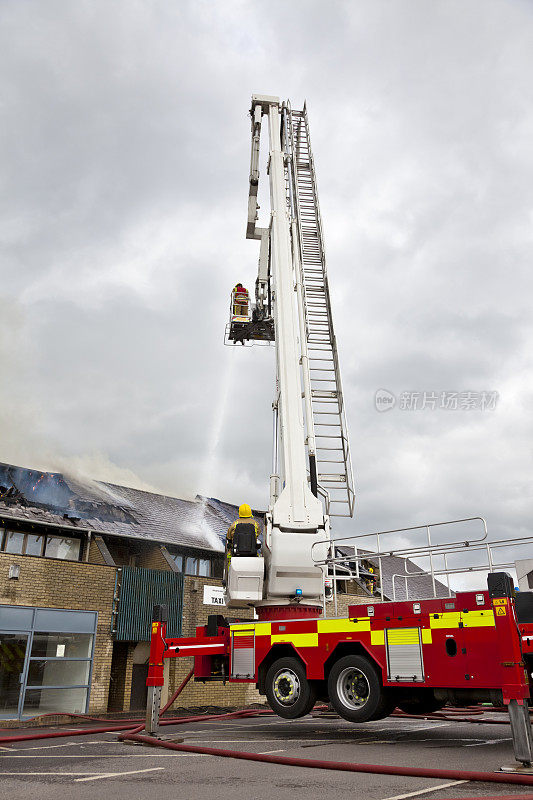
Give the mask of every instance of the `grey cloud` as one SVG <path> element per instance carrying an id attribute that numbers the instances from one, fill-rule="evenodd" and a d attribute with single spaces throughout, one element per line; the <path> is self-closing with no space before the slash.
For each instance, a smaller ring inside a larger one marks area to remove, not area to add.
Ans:
<path id="1" fill-rule="evenodd" d="M 257 245 L 244 239 L 249 149 L 248 101 L 252 92 L 280 93 L 298 107 L 308 101 L 357 485 L 356 521 L 336 523 L 336 532 L 351 532 L 482 512 L 499 535 L 527 531 L 531 514 L 532 361 L 531 278 L 533 13 L 529 4 L 491 0 L 463 2 L 294 2 L 70 3 L 58 2 L 4 4 L 0 10 L 2 125 L 0 212 L 0 264 L 4 312 L 2 321 L 1 458 L 54 469 L 62 459 L 80 459 L 111 481 L 113 466 L 171 494 L 212 494 L 262 507 L 267 503 L 274 362 L 272 349 L 222 347 L 230 290 L 237 280 L 254 285 Z M 375 412 L 374 393 L 380 387 L 392 390 L 498 390 L 502 396 L 495 412 Z"/>

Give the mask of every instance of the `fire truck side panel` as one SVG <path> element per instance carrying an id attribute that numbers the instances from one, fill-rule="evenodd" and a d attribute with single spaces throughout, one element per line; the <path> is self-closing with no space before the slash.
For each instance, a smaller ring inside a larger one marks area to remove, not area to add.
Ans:
<path id="1" fill-rule="evenodd" d="M 503 689 L 504 697 L 527 697 L 529 691 L 520 654 L 520 641 L 512 601 L 494 600 L 496 604 L 507 609 L 496 617 L 496 607 L 485 593 L 460 593 L 455 599 L 381 604 L 373 607 L 374 615 L 368 617 L 368 606 L 350 606 L 350 617 L 335 619 L 291 620 L 255 623 L 254 678 L 258 682 L 260 665 L 267 659 L 272 660 L 281 645 L 280 654 L 286 655 L 288 646 L 305 664 L 308 680 L 323 680 L 327 675 L 327 668 L 337 653 L 366 652 L 380 668 L 384 685 L 394 687 L 451 687 L 461 689 Z M 231 635 L 235 636 L 244 623 L 231 626 Z"/>

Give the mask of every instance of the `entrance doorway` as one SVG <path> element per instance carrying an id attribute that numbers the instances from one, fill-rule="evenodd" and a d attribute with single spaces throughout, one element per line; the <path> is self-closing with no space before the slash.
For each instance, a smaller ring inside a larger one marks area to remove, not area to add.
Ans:
<path id="1" fill-rule="evenodd" d="M 0 632 L 0 715 L 17 717 L 19 715 L 27 651 L 28 634 L 12 632 Z"/>
<path id="2" fill-rule="evenodd" d="M 132 677 L 130 703 L 130 710 L 145 710 L 147 703 L 147 689 L 146 682 L 148 675 L 148 664 L 134 664 L 132 666 Z"/>

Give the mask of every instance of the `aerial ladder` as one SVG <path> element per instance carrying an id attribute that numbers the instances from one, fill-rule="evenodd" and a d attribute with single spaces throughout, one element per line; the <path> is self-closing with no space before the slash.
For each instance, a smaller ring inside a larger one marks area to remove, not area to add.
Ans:
<path id="1" fill-rule="evenodd" d="M 530 767 L 533 760 L 533 738 L 527 705 L 533 689 L 533 593 L 517 604 L 511 576 L 495 570 L 485 526 L 480 539 L 436 544 L 430 537 L 431 526 L 426 526 L 428 545 L 395 551 L 405 558 L 429 558 L 434 590 L 433 597 L 390 602 L 370 596 L 348 607 L 348 616 L 329 618 L 325 612 L 325 577 L 340 559 L 330 535 L 330 518 L 354 515 L 354 489 L 343 393 L 331 310 L 322 227 L 306 107 L 297 112 L 274 96 L 252 95 L 251 113 L 252 145 L 246 237 L 259 242 L 259 264 L 253 304 L 241 283 L 232 292 L 227 344 L 274 343 L 276 358 L 273 462 L 266 527 L 260 552 L 234 534 L 232 554 L 225 579 L 226 606 L 230 609 L 254 608 L 254 619 L 231 619 L 215 613 L 189 637 L 167 638 L 165 609 L 154 607 L 148 675 L 147 731 L 156 733 L 165 658 L 194 657 L 194 680 L 253 683 L 280 717 L 294 719 L 308 714 L 317 699 L 328 700 L 339 715 L 354 723 L 386 718 L 395 708 L 427 715 L 450 702 L 460 705 L 481 701 L 508 708 L 516 761 Z M 487 547 L 489 565 L 486 589 L 439 596 L 435 591 L 435 561 Z M 266 227 L 257 225 L 261 134 L 265 117 L 268 125 L 270 218 Z M 376 563 L 386 554 L 379 544 L 381 534 L 367 534 L 377 538 Z M 355 550 L 350 557 L 357 571 L 364 557 Z M 405 573 L 405 584 L 417 573 Z M 382 534 L 409 533 L 414 528 Z"/>
<path id="2" fill-rule="evenodd" d="M 273 467 L 270 484 L 270 498 L 262 556 L 232 559 L 228 571 L 226 592 L 228 607 L 255 604 L 260 618 L 271 617 L 277 607 L 286 615 L 291 606 L 300 617 L 305 613 L 316 614 L 316 607 L 323 604 L 325 571 L 315 560 L 327 554 L 331 516 L 352 516 L 354 508 L 353 479 L 341 379 L 328 284 L 322 228 L 306 107 L 297 112 L 276 97 L 253 95 L 251 110 L 252 144 L 246 237 L 260 241 L 259 265 L 254 305 L 247 320 L 232 314 L 226 342 L 234 344 L 267 340 L 276 342 L 276 390 L 273 404 L 274 418 Z M 265 118 L 268 126 L 268 170 L 271 208 L 268 227 L 258 227 L 258 196 L 262 125 Z"/>

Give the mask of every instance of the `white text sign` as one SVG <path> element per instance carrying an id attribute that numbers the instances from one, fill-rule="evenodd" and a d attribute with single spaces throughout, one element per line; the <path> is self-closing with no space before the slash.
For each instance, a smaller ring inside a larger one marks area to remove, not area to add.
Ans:
<path id="1" fill-rule="evenodd" d="M 224 591 L 222 587 L 212 586 L 204 586 L 203 604 L 216 606 L 223 607 L 225 606 Z"/>

